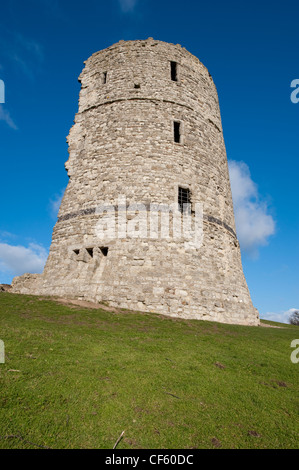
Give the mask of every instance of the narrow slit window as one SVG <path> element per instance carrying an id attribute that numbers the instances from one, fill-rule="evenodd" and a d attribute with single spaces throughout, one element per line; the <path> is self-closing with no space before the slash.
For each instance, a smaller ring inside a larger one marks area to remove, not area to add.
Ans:
<path id="1" fill-rule="evenodd" d="M 102 77 L 102 83 L 105 84 L 107 83 L 107 72 L 103 72 Z"/>
<path id="2" fill-rule="evenodd" d="M 191 192 L 189 188 L 185 188 L 179 187 L 178 190 L 178 200 L 179 208 L 182 213 L 185 212 L 190 212 L 191 210 Z"/>
<path id="3" fill-rule="evenodd" d="M 174 81 L 178 81 L 177 74 L 177 63 L 173 61 L 171 61 L 171 80 Z"/>
<path id="4" fill-rule="evenodd" d="M 174 121 L 174 142 L 179 143 L 181 142 L 181 123 L 176 121 Z"/>
<path id="5" fill-rule="evenodd" d="M 107 257 L 108 256 L 109 248 L 107 247 L 101 247 L 100 249 L 104 257 Z"/>

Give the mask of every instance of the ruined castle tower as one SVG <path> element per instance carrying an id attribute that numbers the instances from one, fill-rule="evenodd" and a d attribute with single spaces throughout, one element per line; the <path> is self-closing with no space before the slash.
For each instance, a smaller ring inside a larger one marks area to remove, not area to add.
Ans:
<path id="1" fill-rule="evenodd" d="M 68 138 L 69 148 L 69 159 L 66 164 L 69 179 L 53 234 L 51 249 L 43 274 L 21 276 L 13 281 L 14 292 L 52 295 L 106 302 L 113 306 L 144 311 L 150 311 L 183 318 L 203 319 L 229 323 L 259 325 L 258 311 L 253 307 L 243 272 L 239 245 L 236 234 L 229 175 L 216 88 L 208 71 L 199 60 L 182 47 L 150 39 L 144 40 L 120 42 L 92 55 L 87 61 L 80 77 L 81 87 L 78 112 Z M 201 227 L 203 232 L 201 242 L 193 247 L 184 237 L 143 235 L 137 236 L 126 234 L 124 222 L 137 226 L 138 217 L 149 226 L 151 205 L 158 204 L 166 207 L 175 204 L 176 215 L 170 213 L 170 219 L 186 216 L 183 203 L 188 203 L 187 214 L 194 219 L 197 205 L 202 207 Z M 110 210 L 98 209 L 104 203 L 111 208 L 116 222 L 107 231 L 98 229 Z M 133 203 L 138 205 L 134 208 L 129 208 Z"/>

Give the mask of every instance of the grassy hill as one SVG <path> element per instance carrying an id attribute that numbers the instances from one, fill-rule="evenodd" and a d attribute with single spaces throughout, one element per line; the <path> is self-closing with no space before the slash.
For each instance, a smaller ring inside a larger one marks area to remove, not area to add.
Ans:
<path id="1" fill-rule="evenodd" d="M 6 344 L 6 363 L 0 365 L 0 448 L 99 448 L 112 449 L 121 432 L 126 431 L 117 448 L 179 449 L 184 448 L 298 448 L 298 375 L 299 365 L 290 361 L 290 342 L 299 336 L 299 327 L 284 325 L 280 328 L 245 327 L 198 321 L 174 319 L 153 314 L 146 314 L 119 310 L 114 312 L 64 305 L 52 300 L 35 297 L 0 293 L 0 337 Z"/>

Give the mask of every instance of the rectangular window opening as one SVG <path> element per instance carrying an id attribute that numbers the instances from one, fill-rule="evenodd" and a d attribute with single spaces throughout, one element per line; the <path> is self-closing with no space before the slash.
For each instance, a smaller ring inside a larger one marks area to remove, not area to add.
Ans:
<path id="1" fill-rule="evenodd" d="M 176 121 L 174 121 L 174 142 L 179 143 L 181 142 L 181 123 Z"/>
<path id="2" fill-rule="evenodd" d="M 178 81 L 177 74 L 177 63 L 173 61 L 171 61 L 171 80 L 174 81 Z"/>
<path id="3" fill-rule="evenodd" d="M 103 256 L 107 257 L 108 256 L 109 248 L 107 247 L 100 247 L 101 253 L 102 251 Z"/>
<path id="4" fill-rule="evenodd" d="M 178 190 L 178 200 L 179 208 L 182 213 L 185 212 L 190 212 L 191 210 L 191 192 L 189 188 L 185 188 L 179 187 Z"/>
<path id="5" fill-rule="evenodd" d="M 107 83 L 107 72 L 103 72 L 102 77 L 102 83 L 105 84 Z"/>

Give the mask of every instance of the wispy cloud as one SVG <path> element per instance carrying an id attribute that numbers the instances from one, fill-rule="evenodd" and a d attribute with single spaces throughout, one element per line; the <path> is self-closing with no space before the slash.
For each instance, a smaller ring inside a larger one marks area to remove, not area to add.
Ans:
<path id="1" fill-rule="evenodd" d="M 26 37 L 20 33 L 16 31 L 13 35 L 13 36 L 15 40 L 15 44 L 20 48 L 26 51 L 33 56 L 41 63 L 44 59 L 43 47 L 36 41 Z"/>
<path id="2" fill-rule="evenodd" d="M 50 199 L 50 203 L 49 205 L 52 218 L 56 219 L 61 203 L 65 190 L 65 188 L 63 188 L 59 194 L 55 194 L 55 196 L 54 197 Z"/>
<path id="3" fill-rule="evenodd" d="M 42 63 L 44 59 L 43 47 L 37 42 L 17 32 L 14 32 L 11 53 L 11 59 L 23 72 L 28 78 L 33 79 L 36 71 Z"/>
<path id="4" fill-rule="evenodd" d="M 268 212 L 268 207 L 266 202 L 261 200 L 256 183 L 252 180 L 248 166 L 243 162 L 229 161 L 229 169 L 232 192 L 234 207 L 237 233 L 241 248 L 243 250 L 252 257 L 258 256 L 258 247 L 268 244 L 268 238 L 275 233 L 275 223 L 272 216 Z"/>
<path id="5" fill-rule="evenodd" d="M 125 13 L 132 12 L 135 8 L 138 2 L 138 0 L 118 0 L 121 10 Z"/>
<path id="6" fill-rule="evenodd" d="M 4 121 L 9 127 L 15 130 L 19 129 L 18 128 L 17 126 L 10 115 L 10 113 L 5 109 L 4 109 L 3 105 L 0 105 L 0 121 Z"/>
<path id="7" fill-rule="evenodd" d="M 277 313 L 272 312 L 268 312 L 264 314 L 261 315 L 262 320 L 263 319 L 281 323 L 289 323 L 289 320 L 292 313 L 299 310 L 299 309 L 291 308 L 289 310 L 285 311 L 281 311 Z"/>
<path id="8" fill-rule="evenodd" d="M 7 273 L 7 272 L 15 276 L 21 275 L 25 273 L 42 273 L 48 254 L 47 250 L 41 245 L 34 243 L 30 243 L 28 247 L 22 246 L 21 245 L 15 246 L 5 243 L 0 243 L 0 271 Z"/>
<path id="9" fill-rule="evenodd" d="M 10 232 L 3 230 L 5 231 L 1 230 L 0 231 L 0 237 L 2 240 L 3 241 L 7 239 L 16 239 L 17 237 L 16 235 Z"/>
<path id="10" fill-rule="evenodd" d="M 2 27 L 2 34 L 0 38 L 0 46 L 3 59 L 5 58 L 6 62 L 13 64 L 19 70 L 29 78 L 34 79 L 36 73 L 39 69 L 44 60 L 44 52 L 43 47 L 39 42 L 20 33 L 21 32 L 6 30 L 8 29 Z"/>

